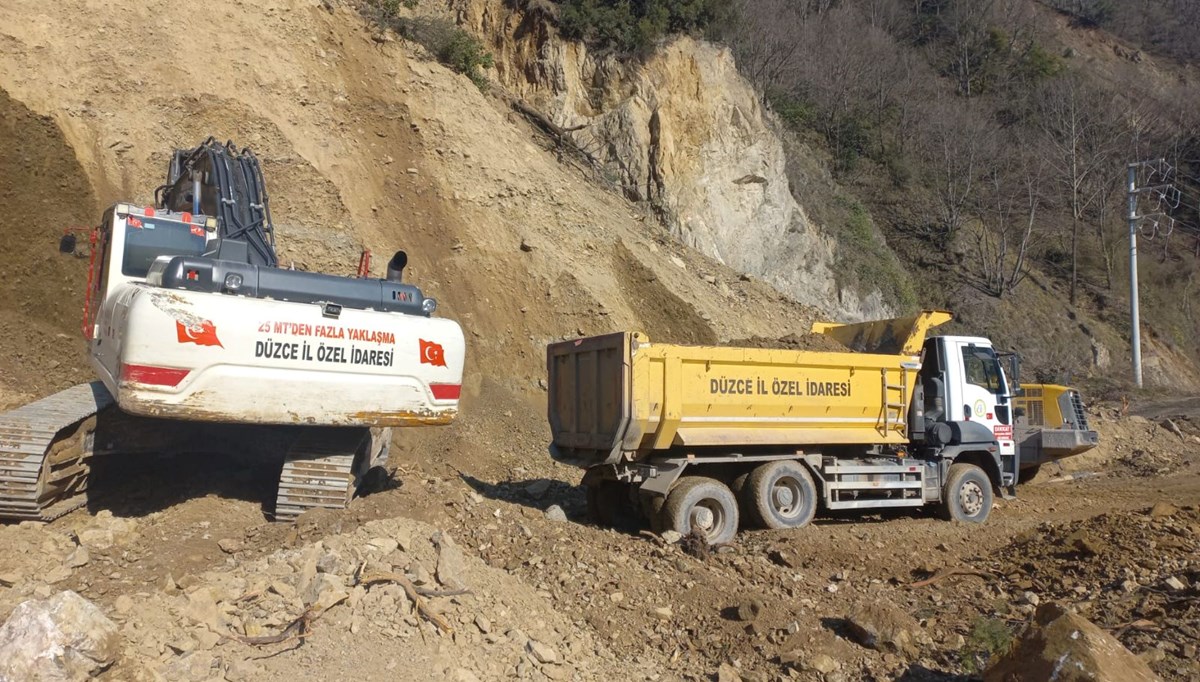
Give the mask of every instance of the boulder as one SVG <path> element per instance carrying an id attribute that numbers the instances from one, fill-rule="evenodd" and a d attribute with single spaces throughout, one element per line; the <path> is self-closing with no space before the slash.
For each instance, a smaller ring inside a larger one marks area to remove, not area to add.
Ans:
<path id="1" fill-rule="evenodd" d="M 63 591 L 44 600 L 31 600 L 18 604 L 0 630 L 0 680 L 84 680 L 113 663 L 119 653 L 120 643 L 117 625 L 107 618 L 99 608 L 73 591 Z"/>
<path id="2" fill-rule="evenodd" d="M 927 639 L 919 624 L 909 615 L 895 606 L 883 601 L 861 603 L 852 608 L 846 618 L 846 624 L 851 636 L 862 645 L 880 651 L 900 654 L 911 656 L 917 653 L 917 644 Z"/>
<path id="3" fill-rule="evenodd" d="M 1152 682 L 1160 679 L 1143 660 L 1134 655 L 1112 636 L 1080 615 L 1069 612 L 1054 602 L 1041 605 L 1013 648 L 988 669 L 984 677 L 985 682 L 1117 682 Z"/>
<path id="4" fill-rule="evenodd" d="M 438 551 L 437 557 L 436 574 L 439 583 L 451 589 L 459 589 L 465 586 L 464 574 L 465 570 L 465 560 L 462 551 L 448 534 L 438 531 L 431 537 Z"/>

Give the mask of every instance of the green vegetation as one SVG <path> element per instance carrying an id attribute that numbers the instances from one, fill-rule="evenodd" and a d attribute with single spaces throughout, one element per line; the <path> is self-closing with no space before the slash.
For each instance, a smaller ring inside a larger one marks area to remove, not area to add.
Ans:
<path id="1" fill-rule="evenodd" d="M 880 291 L 888 305 L 898 310 L 908 311 L 917 307 L 917 298 L 908 274 L 875 228 L 868 210 L 856 200 L 839 196 L 835 201 L 838 207 L 847 211 L 847 218 L 842 228 L 834 232 L 838 245 L 838 276 L 846 280 L 838 282 L 839 288 L 849 285 L 864 295 L 876 290 Z"/>
<path id="2" fill-rule="evenodd" d="M 628 53 L 643 52 L 667 35 L 688 32 L 702 32 L 722 18 L 730 14 L 729 0 L 559 0 L 560 7 L 559 24 L 565 37 L 582 40 L 595 47 Z"/>
<path id="3" fill-rule="evenodd" d="M 483 69 L 493 68 L 493 56 L 485 50 L 481 42 L 457 27 L 435 46 L 431 48 L 440 61 L 459 73 L 466 75 L 481 90 L 486 88 L 488 81 Z"/>
<path id="4" fill-rule="evenodd" d="M 478 39 L 448 21 L 428 17 L 408 18 L 399 15 L 402 8 L 412 9 L 418 5 L 419 0 L 368 0 L 364 7 L 364 13 L 377 24 L 390 28 L 402 36 L 422 45 L 443 64 L 458 73 L 465 75 L 481 90 L 487 89 L 488 80 L 484 70 L 494 66 L 493 57 Z"/>
<path id="5" fill-rule="evenodd" d="M 965 671 L 971 674 L 977 674 L 986 669 L 991 659 L 1008 652 L 1013 642 L 1013 637 L 1004 621 L 980 617 L 976 620 L 966 645 L 960 654 Z"/>
<path id="6" fill-rule="evenodd" d="M 399 15 L 399 11 L 402 7 L 410 9 L 414 8 L 418 5 L 418 0 L 378 0 L 377 5 L 383 17 L 390 18 L 394 18 Z"/>

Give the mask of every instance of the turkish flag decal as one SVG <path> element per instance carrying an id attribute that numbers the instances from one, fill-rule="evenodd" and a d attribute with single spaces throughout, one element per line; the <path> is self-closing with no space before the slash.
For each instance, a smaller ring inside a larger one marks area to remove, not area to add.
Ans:
<path id="1" fill-rule="evenodd" d="M 218 346 L 224 348 L 217 335 L 214 323 L 209 320 L 203 320 L 199 324 L 187 325 L 179 321 L 176 322 L 178 343 L 193 343 L 203 346 Z"/>
<path id="2" fill-rule="evenodd" d="M 420 362 L 424 364 L 428 364 L 445 367 L 446 363 L 444 356 L 444 349 L 440 344 L 422 339 L 419 339 L 420 349 Z"/>

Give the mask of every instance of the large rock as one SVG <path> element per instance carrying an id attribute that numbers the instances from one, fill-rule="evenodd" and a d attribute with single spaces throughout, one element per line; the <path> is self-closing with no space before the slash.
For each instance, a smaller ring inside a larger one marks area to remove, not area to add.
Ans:
<path id="1" fill-rule="evenodd" d="M 20 603 L 0 629 L 0 680 L 18 682 L 41 680 L 83 680 L 113 663 L 119 653 L 120 641 L 117 625 L 107 618 L 99 608 L 73 591 L 64 591 L 44 600 L 32 600 Z"/>
<path id="2" fill-rule="evenodd" d="M 538 11 L 522 11 L 501 0 L 472 0 L 463 4 L 458 18 L 465 27 L 483 37 L 495 58 L 495 76 L 502 85 L 564 128 L 577 145 L 592 152 L 629 198 L 651 204 L 657 214 L 684 243 L 740 271 L 756 275 L 800 301 L 838 313 L 839 317 L 875 319 L 890 312 L 878 290 L 865 296 L 839 285 L 836 245 L 830 233 L 811 219 L 792 194 L 783 144 L 751 83 L 739 73 L 731 50 L 685 36 L 668 42 L 643 60 L 622 59 L 619 55 L 594 52 L 582 43 L 560 39 L 555 24 Z"/>
<path id="3" fill-rule="evenodd" d="M 883 601 L 861 603 L 853 607 L 847 616 L 846 621 L 849 632 L 854 639 L 864 646 L 884 652 L 898 653 L 910 656 L 917 654 L 918 644 L 928 639 L 918 623 L 909 615 L 895 606 Z"/>
<path id="4" fill-rule="evenodd" d="M 1010 652 L 995 663 L 985 674 L 985 682 L 1145 682 L 1160 680 L 1144 661 L 1131 653 L 1116 639 L 1078 614 L 1068 612 L 1057 604 L 1047 603 L 1038 608 L 1033 619 Z"/>

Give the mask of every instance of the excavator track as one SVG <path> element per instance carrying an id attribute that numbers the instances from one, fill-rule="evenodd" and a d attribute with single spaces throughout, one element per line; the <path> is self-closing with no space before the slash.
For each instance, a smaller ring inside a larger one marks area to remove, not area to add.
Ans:
<path id="1" fill-rule="evenodd" d="M 93 451 L 97 413 L 113 404 L 113 398 L 99 381 L 73 387 L 0 415 L 0 519 L 51 521 L 83 505 L 89 470 L 89 458 Z"/>
<path id="2" fill-rule="evenodd" d="M 315 427 L 304 431 L 288 449 L 280 476 L 274 515 L 275 521 L 292 522 L 303 512 L 314 508 L 346 509 L 362 478 L 365 449 L 371 430 L 364 428 L 325 428 Z"/>

